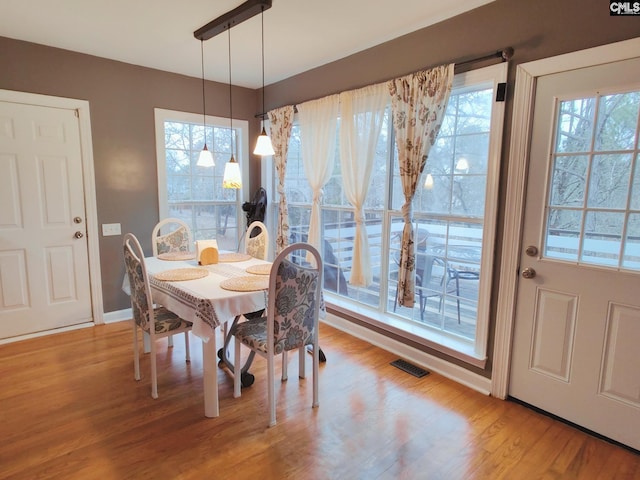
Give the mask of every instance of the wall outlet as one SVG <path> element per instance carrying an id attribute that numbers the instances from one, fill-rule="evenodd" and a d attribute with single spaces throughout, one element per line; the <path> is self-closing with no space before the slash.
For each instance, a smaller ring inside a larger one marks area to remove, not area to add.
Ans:
<path id="1" fill-rule="evenodd" d="M 102 232 L 103 236 L 108 236 L 121 235 L 121 224 L 117 223 L 114 223 L 110 224 L 102 224 Z"/>

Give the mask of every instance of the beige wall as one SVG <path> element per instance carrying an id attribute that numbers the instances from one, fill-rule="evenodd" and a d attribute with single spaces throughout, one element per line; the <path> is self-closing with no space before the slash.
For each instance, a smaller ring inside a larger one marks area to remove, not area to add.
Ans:
<path id="1" fill-rule="evenodd" d="M 182 76 L 0 37 L 0 88 L 88 100 L 90 104 L 96 180 L 98 223 L 122 223 L 122 231 L 131 231 L 140 237 L 146 250 L 150 251 L 150 232 L 158 217 L 156 162 L 153 108 L 162 108 L 201 113 L 201 92 L 199 79 Z M 266 91 L 266 109 L 292 104 L 388 79 L 434 65 L 473 58 L 510 46 L 516 49 L 509 75 L 509 92 L 514 88 L 515 64 L 621 40 L 640 36 L 640 17 L 610 17 L 607 0 L 498 0 L 493 3 L 379 46 L 269 86 Z M 105 312 L 128 308 L 128 299 L 120 290 L 123 273 L 121 257 L 121 237 L 100 237 L 100 248 Z M 234 91 L 234 115 L 250 122 L 250 145 L 258 132 L 258 122 L 253 116 L 262 109 L 259 92 L 237 87 Z M 227 86 L 207 81 L 207 114 L 222 116 L 228 115 Z M 508 150 L 511 98 L 508 92 L 506 133 L 503 148 L 502 193 L 508 166 Z M 259 185 L 259 160 L 252 157 L 250 193 Z M 490 375 L 490 366 L 481 374 Z"/>

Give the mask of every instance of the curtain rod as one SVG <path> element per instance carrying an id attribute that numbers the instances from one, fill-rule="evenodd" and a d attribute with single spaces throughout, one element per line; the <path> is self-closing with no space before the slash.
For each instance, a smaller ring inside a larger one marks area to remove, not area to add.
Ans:
<path id="1" fill-rule="evenodd" d="M 477 57 L 464 61 L 458 62 L 454 62 L 455 67 L 458 67 L 479 62 L 495 58 L 501 58 L 502 62 L 509 61 L 513 57 L 514 51 L 513 47 L 508 47 L 501 50 L 483 56 Z"/>
<path id="2" fill-rule="evenodd" d="M 500 58 L 502 62 L 509 61 L 513 56 L 515 50 L 511 47 L 507 47 L 505 48 L 486 55 L 459 62 L 454 62 L 454 68 L 471 64 L 495 58 Z M 268 112 L 263 112 L 255 115 L 255 118 L 265 118 Z M 293 104 L 294 112 L 298 113 L 297 112 L 297 105 Z"/>

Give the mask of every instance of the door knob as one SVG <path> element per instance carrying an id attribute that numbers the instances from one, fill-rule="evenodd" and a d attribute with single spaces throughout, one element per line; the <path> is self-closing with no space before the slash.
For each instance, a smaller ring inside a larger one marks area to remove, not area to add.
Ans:
<path id="1" fill-rule="evenodd" d="M 85 235 L 80 231 L 78 231 L 74 234 L 75 238 L 79 239 L 83 237 Z"/>
<path id="2" fill-rule="evenodd" d="M 536 272 L 533 268 L 527 267 L 522 270 L 522 277 L 526 279 L 531 279 L 535 277 L 536 276 Z"/>

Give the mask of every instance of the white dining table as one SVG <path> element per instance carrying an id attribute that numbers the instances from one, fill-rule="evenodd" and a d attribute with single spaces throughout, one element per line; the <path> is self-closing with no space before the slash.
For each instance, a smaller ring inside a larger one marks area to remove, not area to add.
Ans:
<path id="1" fill-rule="evenodd" d="M 225 262 L 204 266 L 199 266 L 195 260 L 181 261 L 168 261 L 153 257 L 145 257 L 145 263 L 150 282 L 154 303 L 162 305 L 193 324 L 192 333 L 201 339 L 203 351 L 204 407 L 206 417 L 219 417 L 219 407 L 217 373 L 216 329 L 224 324 L 233 320 L 236 316 L 266 308 L 267 304 L 267 290 L 241 291 L 233 291 L 222 288 L 220 284 L 224 279 L 253 275 L 245 270 L 250 266 L 258 264 L 269 264 L 269 262 L 253 258 L 243 261 Z M 183 281 L 161 281 L 154 278 L 158 273 L 173 269 L 194 268 L 205 268 L 210 273 L 202 278 Z"/>

